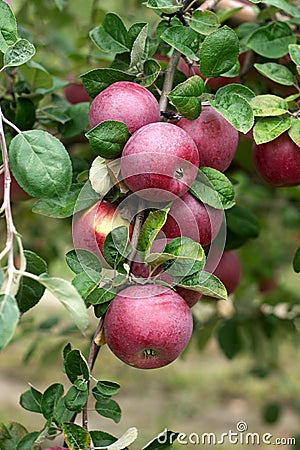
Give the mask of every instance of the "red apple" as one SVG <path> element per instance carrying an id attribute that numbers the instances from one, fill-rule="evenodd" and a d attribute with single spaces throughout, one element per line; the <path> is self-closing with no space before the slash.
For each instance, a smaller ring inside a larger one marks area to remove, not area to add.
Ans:
<path id="1" fill-rule="evenodd" d="M 146 369 L 162 367 L 172 362 L 182 353 L 189 341 L 192 333 L 193 324 L 192 315 L 188 306 L 181 296 L 168 287 L 152 284 L 130 286 L 119 292 L 110 305 L 104 319 L 104 331 L 107 344 L 112 352 L 125 363 L 138 368 Z"/>
<path id="2" fill-rule="evenodd" d="M 175 288 L 177 293 L 183 298 L 189 307 L 190 308 L 191 308 L 199 301 L 202 296 L 203 295 L 197 292 L 184 288 L 176 286 Z"/>
<path id="3" fill-rule="evenodd" d="M 12 3 L 11 0 L 2 0 L 9 5 L 11 7 L 12 7 Z"/>
<path id="4" fill-rule="evenodd" d="M 129 233 L 131 236 L 132 227 L 126 219 L 121 216 L 115 205 L 109 203 L 103 200 L 101 200 L 87 210 L 81 211 L 75 214 L 73 218 L 73 225 L 72 229 L 73 243 L 75 249 L 84 249 L 96 254 L 105 266 L 109 267 L 103 256 L 103 246 L 105 239 L 111 230 L 121 226 L 127 226 L 129 229 Z"/>
<path id="5" fill-rule="evenodd" d="M 230 9 L 241 8 L 241 9 L 233 14 L 228 20 L 229 24 L 233 27 L 246 22 L 257 22 L 257 12 L 255 11 L 253 3 L 247 0 L 220 0 L 216 5 L 216 11 L 226 10 Z"/>
<path id="6" fill-rule="evenodd" d="M 226 288 L 228 294 L 233 293 L 236 289 L 240 282 L 242 271 L 242 267 L 240 259 L 238 255 L 235 251 L 231 250 L 223 253 L 217 266 L 213 271 L 214 275 L 219 278 Z M 210 273 L 209 267 L 205 267 L 205 270 L 208 270 Z"/>
<path id="7" fill-rule="evenodd" d="M 211 167 L 223 172 L 228 168 L 234 156 L 238 145 L 239 135 L 237 130 L 222 116 L 210 106 L 204 106 L 199 117 L 194 120 L 189 120 L 185 118 L 180 119 L 176 125 L 185 130 L 193 139 L 197 146 L 199 154 L 199 166 L 201 167 L 206 166 Z"/>
<path id="8" fill-rule="evenodd" d="M 30 197 L 19 185 L 14 177 L 11 175 L 10 196 L 12 202 L 16 201 L 17 202 L 19 201 L 28 200 Z M 0 174 L 0 202 L 2 202 L 4 198 L 4 173 Z"/>
<path id="9" fill-rule="evenodd" d="M 130 132 L 133 133 L 144 125 L 160 121 L 160 108 L 156 99 L 152 93 L 144 87 L 132 82 L 121 81 L 112 84 L 97 95 L 91 104 L 89 114 L 90 126 L 93 127 L 106 120 L 114 120 L 124 122 L 127 126 Z"/>
<path id="10" fill-rule="evenodd" d="M 77 104 L 83 102 L 89 102 L 90 98 L 84 87 L 82 83 L 77 82 L 73 82 L 64 88 L 64 90 L 65 98 L 72 104 Z"/>
<path id="11" fill-rule="evenodd" d="M 252 147 L 252 156 L 255 167 L 260 176 L 269 184 L 276 187 L 283 187 L 296 186 L 300 184 L 300 149 L 290 138 L 287 132 L 281 135 L 272 141 L 258 145 L 255 142 Z"/>
<path id="12" fill-rule="evenodd" d="M 133 192 L 137 192 L 139 196 L 152 201 L 165 201 L 174 200 L 175 196 L 182 196 L 189 188 L 195 179 L 198 169 L 199 159 L 196 145 L 193 140 L 186 132 L 175 125 L 165 122 L 160 122 L 147 125 L 141 128 L 129 138 L 123 150 L 121 158 L 121 170 L 124 181 Z"/>
<path id="13" fill-rule="evenodd" d="M 204 204 L 198 200 L 191 194 L 188 192 L 180 198 L 177 198 L 173 203 L 168 214 L 168 217 L 166 222 L 162 229 L 167 238 L 174 238 L 182 236 L 188 237 L 199 243 L 203 246 L 210 244 L 219 232 L 222 222 L 224 211 L 216 209 Z"/>

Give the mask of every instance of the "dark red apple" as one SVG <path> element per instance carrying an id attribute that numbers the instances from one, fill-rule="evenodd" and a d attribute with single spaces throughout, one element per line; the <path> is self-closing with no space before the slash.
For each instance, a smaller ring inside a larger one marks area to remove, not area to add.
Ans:
<path id="1" fill-rule="evenodd" d="M 217 266 L 212 273 L 219 278 L 226 288 L 229 295 L 234 292 L 238 286 L 240 282 L 242 271 L 242 267 L 240 259 L 238 255 L 235 251 L 231 250 L 223 253 Z M 206 268 L 206 270 L 210 268 Z"/>
<path id="2" fill-rule="evenodd" d="M 211 167 L 223 172 L 228 168 L 234 156 L 238 145 L 239 135 L 237 130 L 222 116 L 210 106 L 203 106 L 200 116 L 194 120 L 189 120 L 185 118 L 180 119 L 176 125 L 185 130 L 193 139 L 197 146 L 199 154 L 199 166 L 202 167 L 206 166 Z"/>
<path id="3" fill-rule="evenodd" d="M 30 197 L 19 185 L 14 177 L 11 175 L 10 196 L 12 202 L 17 201 L 15 202 L 26 200 L 28 200 Z M 0 174 L 0 202 L 2 202 L 4 197 L 4 173 Z"/>
<path id="4" fill-rule="evenodd" d="M 101 200 L 87 210 L 81 211 L 75 214 L 73 218 L 72 234 L 73 238 L 73 244 L 75 249 L 84 249 L 96 254 L 105 266 L 109 267 L 103 256 L 102 250 L 105 239 L 111 230 L 121 226 L 127 226 L 129 229 L 129 235 L 131 235 L 132 227 L 127 220 L 122 217 L 116 206 L 107 202 L 108 201 Z"/>
<path id="5" fill-rule="evenodd" d="M 146 199 L 157 202 L 173 200 L 177 196 L 182 196 L 189 188 L 195 179 L 198 169 L 199 160 L 197 147 L 192 138 L 183 130 L 175 125 L 165 122 L 157 122 L 145 126 L 141 128 L 129 138 L 123 150 L 121 158 L 121 170 L 124 181 L 131 190 Z"/>
<path id="6" fill-rule="evenodd" d="M 287 132 L 281 135 L 272 141 L 258 145 L 255 142 L 252 147 L 252 156 L 255 167 L 260 176 L 269 184 L 276 187 L 283 187 L 296 186 L 300 184 L 300 148 L 292 141 Z"/>
<path id="7" fill-rule="evenodd" d="M 104 331 L 107 344 L 112 352 L 125 363 L 137 368 L 148 369 L 162 367 L 172 362 L 182 353 L 189 341 L 192 333 L 193 324 L 192 315 L 188 306 L 181 296 L 168 287 L 152 284 L 130 286 L 118 293 L 109 306 L 104 321 Z"/>
<path id="8" fill-rule="evenodd" d="M 160 108 L 158 102 L 152 93 L 144 87 L 132 82 L 121 81 L 112 84 L 97 95 L 91 104 L 89 114 L 90 126 L 93 127 L 106 120 L 114 120 L 124 122 L 127 126 L 130 132 L 133 133 L 143 126 L 160 120 Z"/>
<path id="9" fill-rule="evenodd" d="M 72 82 L 64 88 L 64 90 L 65 98 L 72 104 L 77 104 L 83 102 L 89 102 L 90 98 L 84 87 L 82 83 L 76 82 Z"/>

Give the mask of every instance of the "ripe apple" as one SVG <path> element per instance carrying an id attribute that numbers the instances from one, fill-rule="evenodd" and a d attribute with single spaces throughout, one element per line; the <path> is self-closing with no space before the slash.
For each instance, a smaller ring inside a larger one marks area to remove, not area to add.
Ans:
<path id="1" fill-rule="evenodd" d="M 110 304 L 104 319 L 104 331 L 107 344 L 112 352 L 125 363 L 137 368 L 148 369 L 162 367 L 172 362 L 182 353 L 189 341 L 192 333 L 193 324 L 192 315 L 188 306 L 181 296 L 168 287 L 152 284 L 134 285 L 126 288 L 117 294 Z"/>
<path id="2" fill-rule="evenodd" d="M 84 87 L 82 83 L 76 82 L 72 82 L 64 88 L 64 94 L 66 99 L 72 104 L 77 104 L 83 102 L 89 102 L 90 98 Z"/>
<path id="3" fill-rule="evenodd" d="M 200 116 L 194 120 L 189 120 L 185 118 L 181 118 L 176 125 L 185 130 L 193 139 L 197 146 L 199 154 L 199 166 L 202 167 L 206 166 L 211 167 L 223 172 L 228 168 L 234 156 L 238 145 L 239 135 L 237 130 L 222 116 L 210 106 L 203 106 Z"/>
<path id="4" fill-rule="evenodd" d="M 222 222 L 224 211 L 216 209 L 204 204 L 198 200 L 191 194 L 188 192 L 180 198 L 177 198 L 173 203 L 168 214 L 168 217 L 166 222 L 162 229 L 167 238 L 174 238 L 182 236 L 188 237 L 199 243 L 203 246 L 210 244 L 219 232 Z"/>
<path id="5" fill-rule="evenodd" d="M 129 229 L 129 235 L 131 235 L 132 227 L 127 220 L 122 217 L 115 205 L 111 204 L 104 200 L 101 200 L 88 209 L 75 214 L 73 218 L 72 234 L 73 238 L 73 244 L 75 249 L 85 249 L 95 254 L 101 260 L 105 267 L 109 267 L 107 262 L 105 260 L 102 252 L 105 239 L 111 230 L 121 226 L 127 226 Z"/>
<path id="6" fill-rule="evenodd" d="M 15 201 L 17 202 L 19 201 L 28 200 L 30 197 L 19 185 L 14 177 L 11 175 L 10 195 L 11 201 Z M 0 202 L 2 202 L 4 198 L 4 173 L 0 174 Z"/>
<path id="7" fill-rule="evenodd" d="M 214 275 L 219 278 L 226 288 L 228 294 L 233 293 L 236 289 L 240 282 L 242 271 L 242 267 L 240 259 L 238 255 L 235 251 L 231 250 L 223 253 L 217 266 L 213 271 Z M 205 270 L 208 270 L 210 273 L 210 268 L 205 266 Z"/>
<path id="8" fill-rule="evenodd" d="M 91 104 L 89 114 L 90 126 L 93 127 L 106 120 L 114 120 L 124 122 L 127 126 L 130 132 L 133 133 L 144 125 L 160 121 L 160 108 L 156 99 L 152 93 L 144 87 L 132 82 L 121 81 L 112 84 L 97 95 Z"/>
<path id="9" fill-rule="evenodd" d="M 300 149 L 290 138 L 287 132 L 285 132 L 274 140 L 263 144 L 257 145 L 255 142 L 252 147 L 252 155 L 255 168 L 261 177 L 269 184 L 276 187 L 283 187 L 296 186 L 300 184 Z"/>
<path id="10" fill-rule="evenodd" d="M 121 158 L 121 170 L 124 181 L 130 189 L 141 197 L 153 201 L 165 201 L 174 200 L 175 196 L 182 196 L 189 188 L 195 179 L 198 169 L 199 159 L 197 147 L 192 138 L 183 130 L 175 125 L 165 122 L 157 122 L 145 126 L 141 128 L 130 137 L 123 150 Z"/>

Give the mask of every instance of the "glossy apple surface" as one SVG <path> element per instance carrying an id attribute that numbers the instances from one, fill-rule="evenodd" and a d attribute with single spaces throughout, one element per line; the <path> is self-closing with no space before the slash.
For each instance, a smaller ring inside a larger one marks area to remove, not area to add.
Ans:
<path id="1" fill-rule="evenodd" d="M 252 154 L 254 165 L 259 175 L 269 184 L 276 187 L 283 187 L 296 186 L 300 184 L 300 148 L 292 141 L 287 133 L 284 133 L 274 140 L 266 143 L 258 145 L 255 142 L 252 147 Z"/>
<path id="2" fill-rule="evenodd" d="M 240 259 L 238 255 L 235 251 L 231 250 L 232 251 L 225 251 L 222 255 L 218 265 L 213 272 L 215 276 L 219 278 L 227 289 L 227 293 L 230 294 L 234 292 L 238 286 L 240 282 L 242 271 L 242 267 Z"/>
<path id="3" fill-rule="evenodd" d="M 129 233 L 131 236 L 132 227 L 127 220 L 123 219 L 117 210 L 116 206 L 105 201 L 101 200 L 87 210 L 81 211 L 74 215 L 72 228 L 73 244 L 75 249 L 85 249 L 97 255 L 107 268 L 108 266 L 103 256 L 103 246 L 105 239 L 111 230 L 121 226 L 125 226 L 129 227 Z"/>
<path id="4" fill-rule="evenodd" d="M 133 133 L 144 125 L 160 121 L 160 110 L 158 102 L 151 92 L 142 86 L 132 82 L 121 81 L 112 84 L 98 94 L 92 102 L 90 107 L 89 116 L 90 126 L 93 127 L 106 120 L 114 120 L 124 122 L 127 126 L 130 132 Z"/>
<path id="5" fill-rule="evenodd" d="M 182 353 L 189 341 L 192 333 L 193 323 L 192 316 L 189 308 L 181 296 L 169 288 L 153 284 L 131 286 L 118 293 L 109 306 L 104 321 L 104 329 L 106 341 L 111 351 L 124 362 L 134 367 L 144 369 L 159 368 L 171 363 Z"/>
<path id="6" fill-rule="evenodd" d="M 177 196 L 182 196 L 189 188 L 195 179 L 198 169 L 199 159 L 197 147 L 192 138 L 183 130 L 175 125 L 165 122 L 159 122 L 147 125 L 141 128 L 129 138 L 123 150 L 121 158 L 121 170 L 124 181 L 131 190 L 147 200 L 158 201 L 167 201 L 172 200 Z"/>
<path id="7" fill-rule="evenodd" d="M 199 166 L 202 167 L 206 166 L 211 167 L 223 172 L 228 168 L 234 156 L 238 145 L 239 135 L 237 130 L 222 116 L 210 106 L 204 106 L 199 117 L 194 120 L 189 120 L 185 118 L 180 119 L 176 125 L 185 130 L 193 139 L 197 146 L 199 154 Z"/>
<path id="8" fill-rule="evenodd" d="M 67 86 L 64 89 L 65 98 L 72 104 L 77 104 L 83 102 L 89 102 L 90 98 L 84 87 L 82 83 L 76 82 L 72 82 L 74 83 L 71 83 Z"/>

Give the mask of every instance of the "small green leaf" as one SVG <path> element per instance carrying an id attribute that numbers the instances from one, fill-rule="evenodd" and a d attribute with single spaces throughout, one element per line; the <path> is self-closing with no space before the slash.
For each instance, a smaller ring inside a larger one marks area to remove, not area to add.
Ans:
<path id="1" fill-rule="evenodd" d="M 300 45 L 296 44 L 291 44 L 288 46 L 289 54 L 290 56 L 292 61 L 298 66 L 300 66 Z"/>
<path id="2" fill-rule="evenodd" d="M 89 295 L 96 287 L 98 283 L 95 279 L 91 279 L 89 275 L 85 272 L 81 272 L 76 275 L 72 280 L 72 284 L 76 289 L 79 293 L 82 298 L 86 299 Z M 100 274 L 97 274 L 98 279 L 100 280 L 101 276 Z"/>
<path id="3" fill-rule="evenodd" d="M 94 306 L 99 305 L 110 302 L 116 295 L 116 292 L 113 290 L 104 288 L 100 287 L 102 288 L 97 288 L 92 291 L 87 297 L 86 299 L 86 303 Z"/>
<path id="4" fill-rule="evenodd" d="M 142 24 L 143 26 L 140 30 L 133 43 L 131 46 L 130 59 L 130 67 L 134 67 L 141 63 L 143 59 L 146 45 L 148 30 L 148 24 L 146 23 L 147 24 Z M 134 24 L 137 25 L 141 25 L 139 24 Z M 127 33 L 130 33 L 130 29 L 129 32 Z"/>
<path id="5" fill-rule="evenodd" d="M 7 49 L 4 55 L 4 63 L 5 67 L 13 67 L 22 65 L 28 61 L 34 56 L 35 52 L 35 47 L 30 42 L 25 39 L 20 39 L 9 47 Z"/>
<path id="6" fill-rule="evenodd" d="M 294 76 L 292 72 L 286 67 L 280 64 L 269 62 L 271 63 L 264 63 L 260 64 L 258 63 L 254 64 L 254 68 L 255 67 L 259 73 L 277 83 L 287 86 L 292 86 L 294 82 Z"/>
<path id="7" fill-rule="evenodd" d="M 70 158 L 68 152 L 60 141 L 49 133 L 41 130 L 28 130 L 14 137 L 10 144 L 9 151 L 11 170 L 19 185 L 29 194 L 34 197 L 41 198 L 58 198 L 64 195 L 70 188 L 72 180 L 72 167 Z"/>
<path id="8" fill-rule="evenodd" d="M 108 13 L 105 17 L 103 23 L 99 26 L 90 31 L 90 36 L 92 40 L 99 49 L 105 52 L 110 53 L 122 53 L 130 50 L 128 43 L 128 39 L 127 30 L 121 18 L 117 15 L 113 13 Z"/>
<path id="9" fill-rule="evenodd" d="M 201 271 L 185 277 L 174 282 L 177 286 L 185 288 L 194 291 L 198 292 L 206 296 L 213 297 L 213 298 L 227 300 L 227 292 L 225 287 L 221 281 L 214 275 L 204 271 Z"/>
<path id="10" fill-rule="evenodd" d="M 170 208 L 166 208 L 164 209 L 151 211 L 146 219 L 143 224 L 141 230 L 139 237 L 138 246 L 138 250 L 143 253 L 148 251 L 150 248 L 158 233 L 166 222 L 168 213 Z"/>
<path id="11" fill-rule="evenodd" d="M 144 64 L 143 69 L 143 77 L 141 83 L 142 86 L 147 87 L 151 86 L 156 80 L 161 72 L 161 68 L 158 62 L 152 59 L 148 59 Z"/>
<path id="12" fill-rule="evenodd" d="M 15 298 L 10 295 L 0 295 L 0 350 L 4 348 L 8 343 L 12 337 L 14 333 L 19 320 L 20 312 L 18 308 L 17 302 Z"/>
<path id="13" fill-rule="evenodd" d="M 201 46 L 200 53 L 200 71 L 202 75 L 208 78 L 213 77 L 218 77 L 231 69 L 236 64 L 239 53 L 239 43 L 237 35 L 232 29 L 227 26 L 223 26 L 210 34 L 205 38 Z"/>
<path id="14" fill-rule="evenodd" d="M 188 19 L 189 26 L 195 31 L 206 36 L 220 27 L 220 23 L 217 15 L 211 11 L 206 10 L 206 11 L 197 10 L 192 13 L 192 17 Z"/>
<path id="15" fill-rule="evenodd" d="M 256 144 L 261 144 L 272 141 L 290 128 L 291 124 L 291 118 L 289 117 L 279 116 L 281 117 L 265 117 L 258 119 L 253 129 L 253 134 Z"/>
<path id="16" fill-rule="evenodd" d="M 60 399 L 63 395 L 64 393 L 64 389 L 63 385 L 59 383 L 55 383 L 48 387 L 43 394 L 41 398 L 41 408 L 43 416 L 47 419 L 49 419 L 53 417 L 54 411 Z"/>
<path id="17" fill-rule="evenodd" d="M 92 98 L 96 97 L 99 93 L 111 84 L 120 81 L 135 81 L 135 76 L 122 71 L 117 69 L 109 68 L 100 68 L 98 69 L 94 69 L 88 72 L 81 76 L 81 79 L 87 92 L 90 96 Z"/>
<path id="18" fill-rule="evenodd" d="M 254 31 L 250 36 L 247 42 L 247 47 L 251 49 L 260 55 L 269 58 L 280 58 L 284 56 L 288 53 L 290 43 L 291 44 L 296 44 L 296 38 L 293 33 L 288 23 L 279 21 L 277 21 L 261 27 Z"/>
<path id="19" fill-rule="evenodd" d="M 145 5 L 145 6 L 153 10 L 158 13 L 168 14 L 172 14 L 177 12 L 182 8 L 181 4 L 174 5 L 172 1 L 173 0 L 149 0 L 143 4 Z"/>
<path id="20" fill-rule="evenodd" d="M 86 130 L 89 124 L 89 116 L 88 118 L 90 104 L 87 102 L 80 102 L 80 103 L 72 105 L 68 108 L 66 112 L 69 116 L 69 120 L 63 124 L 59 125 L 59 130 L 61 133 L 63 138 L 70 138 L 79 135 Z"/>
<path id="21" fill-rule="evenodd" d="M 235 203 L 234 195 L 235 195 L 233 186 L 229 179 L 221 172 L 215 169 L 207 167 L 201 167 L 198 172 L 196 179 L 191 186 L 190 191 L 196 198 L 204 203 L 217 209 L 223 209 L 225 210 L 231 208 Z"/>
<path id="22" fill-rule="evenodd" d="M 175 257 L 173 261 L 170 259 L 162 264 L 162 266 L 167 273 L 175 277 L 183 277 L 194 274 L 196 272 L 200 272 L 203 268 L 206 260 L 204 251 L 201 245 L 189 238 L 183 236 L 174 239 L 167 243 L 163 250 L 162 254 L 172 255 Z"/>
<path id="23" fill-rule="evenodd" d="M 0 1 L 0 52 L 5 53 L 8 48 L 16 42 L 18 38 L 17 25 L 15 17 L 12 12 L 11 8 L 4 1 Z"/>
<path id="24" fill-rule="evenodd" d="M 57 426 L 61 428 L 62 424 L 68 422 L 70 422 L 74 416 L 74 411 L 69 410 L 66 406 L 65 403 L 65 397 L 62 397 L 59 401 L 55 409 L 52 420 Z"/>
<path id="25" fill-rule="evenodd" d="M 265 95 L 258 95 L 250 101 L 250 105 L 252 109 L 255 116 L 278 116 L 284 114 L 288 112 L 288 104 L 285 100 L 280 97 L 273 95 L 267 94 Z"/>
<path id="26" fill-rule="evenodd" d="M 109 381 L 98 381 L 96 387 L 97 391 L 101 394 L 105 396 L 111 396 L 117 394 L 120 388 L 120 385 L 117 383 Z"/>
<path id="27" fill-rule="evenodd" d="M 293 268 L 296 273 L 300 273 L 300 247 L 299 247 L 296 252 L 293 260 Z"/>
<path id="28" fill-rule="evenodd" d="M 103 416 L 104 417 L 112 419 L 115 423 L 119 423 L 121 419 L 121 409 L 117 402 L 111 399 L 104 396 L 101 399 L 96 401 L 95 405 L 95 409 L 99 415 Z"/>
<path id="29" fill-rule="evenodd" d="M 167 95 L 168 97 L 179 112 L 181 114 L 190 120 L 194 120 L 200 115 L 201 109 L 201 99 L 200 97 L 204 90 L 204 82 L 200 76 L 194 76 L 189 78 L 184 82 L 179 84 Z"/>
<path id="30" fill-rule="evenodd" d="M 19 441 L 15 450 L 31 450 L 34 448 L 40 449 L 40 447 L 36 447 L 36 442 L 40 434 L 40 432 L 32 432 L 27 434 Z"/>
<path id="31" fill-rule="evenodd" d="M 121 153 L 125 144 L 131 135 L 128 129 L 126 124 L 122 122 L 110 120 L 107 120 L 102 122 L 92 129 L 86 133 L 86 137 L 87 137 L 93 150 L 94 150 L 96 154 L 104 158 L 111 159 L 118 157 Z"/>
<path id="32" fill-rule="evenodd" d="M 291 118 L 291 125 L 288 131 L 288 133 L 290 137 L 295 143 L 299 148 L 300 146 L 300 120 L 295 118 Z"/>
<path id="33" fill-rule="evenodd" d="M 177 438 L 179 434 L 172 431 L 166 430 L 165 430 L 159 434 L 156 438 L 151 441 L 145 446 L 144 446 L 142 450 L 170 450 L 173 446 L 173 444 Z"/>
<path id="34" fill-rule="evenodd" d="M 129 232 L 128 227 L 124 226 L 119 226 L 111 231 L 106 237 L 103 246 L 103 253 L 104 257 L 108 263 L 113 267 L 117 267 L 121 262 L 125 260 L 128 254 L 128 250 L 126 250 L 128 246 L 129 238 Z"/>
<path id="35" fill-rule="evenodd" d="M 42 402 L 42 393 L 35 389 L 35 388 L 31 387 L 30 389 L 20 395 L 20 405 L 25 409 L 29 411 L 38 413 L 42 413 L 41 400 Z"/>
<path id="36" fill-rule="evenodd" d="M 236 205 L 226 212 L 226 221 L 228 229 L 235 234 L 244 238 L 255 238 L 259 235 L 260 229 L 259 223 L 257 218 L 248 208 Z"/>
<path id="37" fill-rule="evenodd" d="M 191 59 L 195 61 L 199 60 L 197 53 L 199 49 L 200 41 L 200 35 L 193 30 L 182 25 L 176 25 L 167 29 L 162 33 L 160 37 L 162 40 L 176 49 L 181 53 Z"/>
<path id="38" fill-rule="evenodd" d="M 77 412 L 79 414 L 86 403 L 88 399 L 88 392 L 87 390 L 83 391 L 78 389 L 74 386 L 71 386 L 67 393 L 65 397 L 65 404 L 66 406 L 69 410 Z"/>
<path id="39" fill-rule="evenodd" d="M 117 441 L 117 438 L 113 436 L 108 433 L 101 431 L 97 431 L 99 430 L 95 431 L 90 431 L 91 438 L 94 446 L 97 447 L 101 447 L 105 448 Z"/>
<path id="40" fill-rule="evenodd" d="M 43 276 L 43 275 L 39 277 L 39 282 L 49 290 L 65 307 L 71 314 L 76 325 L 81 331 L 85 331 L 88 325 L 88 317 L 87 310 L 85 304 L 83 300 L 76 290 L 74 286 L 70 283 L 63 279 L 53 277 Z"/>
<path id="41" fill-rule="evenodd" d="M 238 325 L 235 319 L 230 319 L 224 322 L 223 322 L 221 326 L 218 331 L 218 340 L 220 347 L 228 359 L 232 359 L 241 351 L 242 347 L 242 339 Z"/>
<path id="42" fill-rule="evenodd" d="M 72 423 L 63 423 L 62 428 L 66 444 L 70 450 L 86 450 L 90 447 L 91 441 L 90 435 L 87 430 L 76 424 Z"/>
<path id="43" fill-rule="evenodd" d="M 102 269 L 102 265 L 99 259 L 95 255 L 95 254 L 83 249 L 76 249 L 69 251 L 66 255 L 66 261 L 70 269 L 76 274 L 81 274 L 79 273 L 84 272 L 88 275 L 94 280 L 95 275 L 99 280 L 100 278 L 99 276 Z"/>
<path id="44" fill-rule="evenodd" d="M 49 73 L 43 66 L 39 64 L 34 61 L 28 61 L 27 64 L 21 67 L 20 70 L 22 74 L 26 80 L 30 85 L 32 90 L 39 93 L 44 93 L 46 89 L 50 89 L 53 85 L 53 77 Z"/>
<path id="45" fill-rule="evenodd" d="M 78 378 L 82 376 L 85 380 L 89 381 L 90 375 L 88 365 L 85 359 L 79 350 L 74 349 L 69 351 L 66 355 L 64 361 L 64 366 L 68 377 L 73 384 Z"/>

